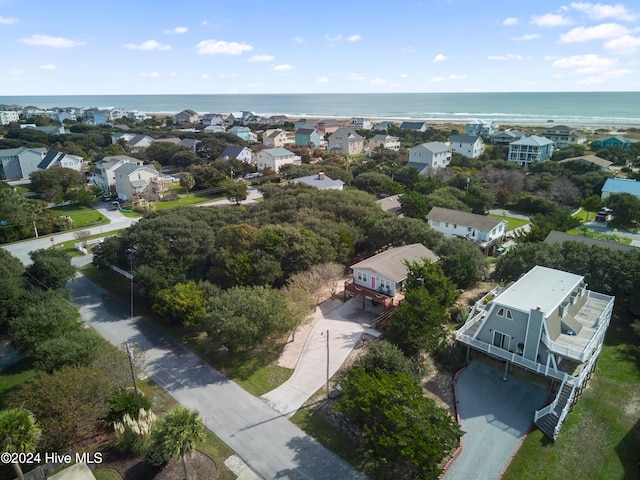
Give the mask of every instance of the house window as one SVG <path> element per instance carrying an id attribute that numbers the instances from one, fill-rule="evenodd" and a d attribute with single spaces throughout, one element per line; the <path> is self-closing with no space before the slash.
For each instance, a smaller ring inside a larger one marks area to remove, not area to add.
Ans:
<path id="1" fill-rule="evenodd" d="M 366 273 L 362 273 L 362 279 L 365 283 L 367 280 L 367 275 Z"/>
<path id="2" fill-rule="evenodd" d="M 494 331 L 493 345 L 499 348 L 501 348 L 505 350 L 509 350 L 510 340 L 510 336 L 509 336 L 497 331 Z"/>
<path id="3" fill-rule="evenodd" d="M 449 223 L 447 221 L 445 224 L 446 227 L 449 227 Z"/>
<path id="4" fill-rule="evenodd" d="M 432 223 L 433 226 L 440 226 L 440 221 L 433 220 Z"/>
<path id="5" fill-rule="evenodd" d="M 497 314 L 499 316 L 503 317 L 505 312 L 505 309 L 504 308 L 500 308 Z"/>
<path id="6" fill-rule="evenodd" d="M 467 231 L 469 234 L 472 230 L 472 228 L 471 227 L 467 227 Z"/>
<path id="7" fill-rule="evenodd" d="M 359 270 L 357 273 L 357 278 L 358 280 L 362 280 L 362 274 Z"/>
<path id="8" fill-rule="evenodd" d="M 512 320 L 513 318 L 510 310 L 507 310 L 506 313 L 506 318 Z"/>
<path id="9" fill-rule="evenodd" d="M 455 229 L 457 229 L 457 224 L 454 224 L 453 227 Z"/>

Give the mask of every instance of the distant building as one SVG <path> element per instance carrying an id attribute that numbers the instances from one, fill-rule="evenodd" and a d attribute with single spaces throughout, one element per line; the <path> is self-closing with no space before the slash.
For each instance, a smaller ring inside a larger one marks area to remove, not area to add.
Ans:
<path id="1" fill-rule="evenodd" d="M 384 121 L 377 124 L 373 127 L 373 130 L 380 131 L 387 131 L 390 126 L 394 126 L 396 125 L 394 122 L 390 121 Z"/>
<path id="2" fill-rule="evenodd" d="M 601 197 L 603 200 L 614 194 L 628 193 L 637 197 L 640 198 L 640 182 L 628 179 L 608 178 L 603 185 L 601 192 Z"/>
<path id="3" fill-rule="evenodd" d="M 624 137 L 618 136 L 613 137 L 605 138 L 600 138 L 593 141 L 592 146 L 594 148 L 609 149 L 613 148 L 617 148 L 628 149 L 634 144 L 638 142 L 638 140 L 635 140 Z"/>
<path id="4" fill-rule="evenodd" d="M 366 118 L 360 117 L 353 117 L 350 121 L 350 125 L 352 128 L 364 130 L 370 130 L 372 126 L 371 121 L 371 120 Z"/>
<path id="5" fill-rule="evenodd" d="M 346 155 L 353 155 L 362 153 L 364 150 L 364 137 L 360 136 L 353 128 L 347 127 L 343 127 L 334 132 L 328 139 L 328 149 L 330 152 L 334 152 Z"/>
<path id="6" fill-rule="evenodd" d="M 185 123 L 199 123 L 199 117 L 197 113 L 192 110 L 188 109 L 182 111 L 175 115 L 174 119 L 176 124 Z"/>
<path id="7" fill-rule="evenodd" d="M 562 149 L 575 144 L 582 145 L 586 144 L 587 139 L 586 135 L 580 133 L 564 125 L 559 125 L 548 128 L 543 135 L 545 137 L 553 141 L 556 149 Z"/>
<path id="8" fill-rule="evenodd" d="M 344 185 L 343 181 L 338 179 L 334 180 L 324 174 L 324 172 L 319 172 L 318 174 L 292 179 L 291 183 L 299 184 L 303 184 L 317 188 L 319 190 L 342 190 Z"/>
<path id="9" fill-rule="evenodd" d="M 581 155 L 583 156 L 572 157 L 562 160 L 558 163 L 577 162 L 582 163 L 588 165 L 595 166 L 603 170 L 607 171 L 612 164 L 613 166 L 613 162 L 607 160 L 602 158 L 595 155 Z"/>
<path id="10" fill-rule="evenodd" d="M 546 161 L 550 160 L 553 152 L 553 142 L 547 138 L 534 135 L 513 142 L 509 144 L 509 150 L 508 161 L 519 164 L 522 168 L 527 168 L 533 163 Z"/>
<path id="11" fill-rule="evenodd" d="M 401 129 L 410 130 L 420 132 L 425 132 L 427 131 L 429 127 L 427 123 L 425 122 L 417 121 L 406 121 L 401 123 L 400 128 Z"/>
<path id="12" fill-rule="evenodd" d="M 264 145 L 270 148 L 281 148 L 285 146 L 289 141 L 288 133 L 286 131 L 278 129 L 269 129 L 263 132 L 263 145 Z"/>
<path id="13" fill-rule="evenodd" d="M 203 115 L 202 124 L 206 126 L 217 125 L 223 125 L 224 123 L 224 119 L 222 115 L 223 114 L 213 113 L 207 113 Z"/>
<path id="14" fill-rule="evenodd" d="M 324 135 L 336 132 L 342 125 L 337 120 L 329 119 L 325 119 L 320 121 L 315 124 L 315 129 L 322 135 Z"/>
<path id="15" fill-rule="evenodd" d="M 257 165 L 258 169 L 270 168 L 276 172 L 279 172 L 283 165 L 289 164 L 300 165 L 301 163 L 301 157 L 286 149 L 282 148 L 275 148 L 271 149 L 266 149 L 257 153 Z"/>
<path id="16" fill-rule="evenodd" d="M 508 145 L 514 141 L 522 139 L 524 137 L 524 133 L 516 130 L 507 130 L 505 131 L 495 131 L 492 135 L 492 144 L 497 145 Z"/>
<path id="17" fill-rule="evenodd" d="M 481 120 L 475 119 L 468 122 L 465 127 L 465 136 L 479 136 L 481 135 L 490 136 L 494 133 L 494 126 L 493 121 L 489 120 Z"/>
<path id="18" fill-rule="evenodd" d="M 482 249 L 487 251 L 499 245 L 505 237 L 507 230 L 507 222 L 503 220 L 482 215 L 439 207 L 433 207 L 426 217 L 427 222 L 431 228 L 444 234 L 446 238 L 456 237 L 465 239 L 476 244 Z"/>
<path id="19" fill-rule="evenodd" d="M 441 142 L 428 142 L 412 147 L 409 154 L 409 161 L 406 166 L 408 168 L 415 168 L 420 174 L 425 175 L 436 169 L 443 168 L 450 164 L 451 154 L 447 145 Z"/>
<path id="20" fill-rule="evenodd" d="M 316 129 L 312 128 L 301 128 L 295 131 L 295 144 L 298 146 L 306 146 L 308 147 L 312 145 L 318 148 L 323 142 L 323 137 Z"/>
<path id="21" fill-rule="evenodd" d="M 399 151 L 400 147 L 400 143 L 399 138 L 390 135 L 382 134 L 378 134 L 373 137 L 369 139 L 367 152 L 370 156 L 376 149 L 381 147 L 388 150 Z"/>
<path id="22" fill-rule="evenodd" d="M 38 166 L 38 170 L 44 170 L 55 167 L 68 168 L 80 172 L 83 170 L 83 158 L 79 156 L 63 153 L 56 150 L 49 150 Z"/>
<path id="23" fill-rule="evenodd" d="M 220 156 L 220 158 L 229 160 L 227 159 L 235 158 L 244 162 L 248 163 L 252 163 L 253 158 L 253 154 L 251 150 L 247 147 L 228 145 L 223 151 Z"/>
<path id="24" fill-rule="evenodd" d="M 17 111 L 0 111 L 0 125 L 7 125 L 11 123 L 18 122 L 20 117 L 20 113 Z"/>
<path id="25" fill-rule="evenodd" d="M 235 135 L 240 138 L 248 142 L 254 143 L 258 141 L 257 134 L 251 131 L 250 128 L 242 126 L 233 126 L 227 132 Z"/>
<path id="26" fill-rule="evenodd" d="M 452 135 L 450 139 L 450 151 L 453 153 L 458 153 L 468 158 L 478 158 L 484 151 L 484 142 L 480 136 L 472 136 Z"/>

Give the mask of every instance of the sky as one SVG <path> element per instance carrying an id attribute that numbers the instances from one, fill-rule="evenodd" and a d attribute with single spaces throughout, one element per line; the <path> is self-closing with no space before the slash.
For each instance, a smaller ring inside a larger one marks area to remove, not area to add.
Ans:
<path id="1" fill-rule="evenodd" d="M 640 4 L 637 0 L 620 3 L 502 0 L 432 0 L 387 2 L 354 0 L 307 2 L 284 0 L 191 0 L 187 2 L 159 0 L 109 1 L 67 0 L 56 2 L 40 0 L 0 0 L 0 95 L 201 94 L 257 93 L 500 92 L 541 91 L 640 91 Z"/>

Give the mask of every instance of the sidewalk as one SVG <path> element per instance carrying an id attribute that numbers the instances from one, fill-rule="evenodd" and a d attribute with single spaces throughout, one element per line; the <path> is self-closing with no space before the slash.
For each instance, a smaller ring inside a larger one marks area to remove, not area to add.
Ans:
<path id="1" fill-rule="evenodd" d="M 339 370 L 363 333 L 367 333 L 377 337 L 381 333 L 369 328 L 368 323 L 376 319 L 377 313 L 368 309 L 363 311 L 360 299 L 352 299 L 344 303 L 338 299 L 329 299 L 319 305 L 315 312 L 311 327 L 293 374 L 287 382 L 261 397 L 270 407 L 284 415 L 291 416 L 314 394 L 327 384 L 327 362 L 329 366 L 329 379 Z M 327 343 L 330 349 L 327 353 Z"/>

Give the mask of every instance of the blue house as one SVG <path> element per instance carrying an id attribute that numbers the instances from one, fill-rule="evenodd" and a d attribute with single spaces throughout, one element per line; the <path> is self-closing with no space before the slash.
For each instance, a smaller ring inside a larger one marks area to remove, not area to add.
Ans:
<path id="1" fill-rule="evenodd" d="M 310 146 L 312 143 L 315 147 L 319 146 L 323 138 L 318 131 L 314 128 L 301 128 L 295 131 L 295 144 L 298 146 Z"/>
<path id="2" fill-rule="evenodd" d="M 547 161 L 551 159 L 554 147 L 554 142 L 548 138 L 534 135 L 509 143 L 509 148 L 508 161 L 518 163 L 521 167 L 526 168 L 533 163 Z"/>

